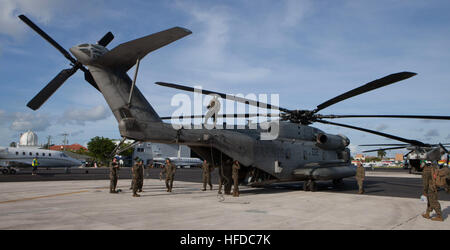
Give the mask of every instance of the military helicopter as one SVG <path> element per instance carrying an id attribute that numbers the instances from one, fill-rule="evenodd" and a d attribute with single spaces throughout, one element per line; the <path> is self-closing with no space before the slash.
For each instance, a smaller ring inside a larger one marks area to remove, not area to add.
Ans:
<path id="1" fill-rule="evenodd" d="M 449 161 L 449 150 L 445 147 L 450 145 L 449 143 L 445 143 L 431 144 L 424 143 L 425 146 L 414 144 L 370 144 L 358 145 L 364 147 L 384 147 L 382 148 L 374 149 L 363 151 L 364 153 L 369 152 L 374 152 L 391 150 L 406 149 L 410 151 L 403 156 L 404 160 L 404 167 L 410 169 L 410 173 L 421 172 L 422 170 L 420 166 L 421 161 L 440 161 L 443 155 L 447 153 L 447 160 L 446 164 L 448 167 Z"/>
<path id="2" fill-rule="evenodd" d="M 450 120 L 449 116 L 433 116 L 351 115 L 320 115 L 319 111 L 347 99 L 414 76 L 417 73 L 403 72 L 389 75 L 361 86 L 329 100 L 319 105 L 313 110 L 288 109 L 239 97 L 229 97 L 222 93 L 203 90 L 202 94 L 214 94 L 237 101 L 280 111 L 279 121 L 269 121 L 265 129 L 259 128 L 205 129 L 176 129 L 169 123 L 164 122 L 136 86 L 136 81 L 140 60 L 149 53 L 192 33 L 187 29 L 176 27 L 121 44 L 110 50 L 105 47 L 115 37 L 109 32 L 95 44 L 83 44 L 72 47 L 70 51 L 75 58 L 24 15 L 18 17 L 57 49 L 72 63 L 72 68 L 63 70 L 26 105 L 35 111 L 72 75 L 80 68 L 85 74 L 85 79 L 95 88 L 101 92 L 117 120 L 120 133 L 123 138 L 135 140 L 133 144 L 146 141 L 173 144 L 184 144 L 201 157 L 220 169 L 220 174 L 226 179 L 225 192 L 229 193 L 231 189 L 231 160 L 240 161 L 239 183 L 256 186 L 279 182 L 304 181 L 303 189 L 313 191 L 317 190 L 316 180 L 332 180 L 335 185 L 343 184 L 343 178 L 355 176 L 355 168 L 350 161 L 349 139 L 343 135 L 333 135 L 311 126 L 315 122 L 354 129 L 411 144 L 425 145 L 421 142 L 358 127 L 331 122 L 323 119 L 355 117 L 387 117 Z M 275 140 L 263 140 L 260 136 L 264 133 L 271 133 L 277 131 Z M 164 83 L 158 84 L 190 91 L 196 90 L 186 86 Z M 127 71 L 136 64 L 136 69 L 133 80 L 128 76 Z M 233 114 L 237 117 L 249 117 L 253 114 Z M 114 151 L 120 150 L 121 142 Z"/>

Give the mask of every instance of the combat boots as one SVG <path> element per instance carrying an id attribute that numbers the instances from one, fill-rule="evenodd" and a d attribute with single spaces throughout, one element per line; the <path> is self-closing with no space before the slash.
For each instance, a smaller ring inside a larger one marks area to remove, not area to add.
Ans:
<path id="1" fill-rule="evenodd" d="M 442 223 L 443 219 L 442 216 L 438 215 L 440 216 L 438 216 L 431 218 L 431 220 L 436 221 L 441 221 Z"/>
<path id="2" fill-rule="evenodd" d="M 422 217 L 427 218 L 425 219 L 430 219 L 430 216 L 428 212 L 423 214 L 422 213 Z"/>
<path id="3" fill-rule="evenodd" d="M 140 197 L 140 195 L 138 194 L 133 194 L 133 197 Z"/>

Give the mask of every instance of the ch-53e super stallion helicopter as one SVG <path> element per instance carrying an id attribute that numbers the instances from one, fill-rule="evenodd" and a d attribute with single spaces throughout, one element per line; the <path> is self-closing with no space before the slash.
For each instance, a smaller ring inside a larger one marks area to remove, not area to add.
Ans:
<path id="1" fill-rule="evenodd" d="M 164 122 L 135 85 L 140 60 L 150 52 L 190 34 L 190 30 L 176 27 L 121 44 L 111 50 L 106 49 L 107 44 L 115 37 L 109 32 L 96 44 L 83 44 L 72 47 L 70 51 L 75 58 L 27 18 L 22 15 L 18 17 L 59 50 L 72 64 L 72 68 L 63 70 L 26 105 L 35 111 L 72 75 L 80 68 L 85 74 L 85 79 L 95 88 L 101 92 L 117 120 L 121 137 L 141 142 L 147 141 L 163 143 L 175 143 L 187 145 L 196 153 L 214 165 L 219 166 L 221 175 L 227 180 L 224 191 L 229 192 L 231 188 L 231 166 L 228 160 L 238 160 L 241 165 L 239 176 L 240 183 L 257 186 L 271 183 L 287 181 L 304 181 L 304 190 L 316 191 L 316 180 L 331 180 L 336 184 L 341 184 L 343 178 L 355 176 L 355 169 L 350 160 L 349 139 L 342 135 L 333 135 L 308 125 L 316 122 L 354 129 L 382 136 L 410 144 L 424 144 L 420 142 L 366 129 L 323 120 L 327 118 L 360 117 L 385 117 L 431 119 L 450 119 L 446 116 L 406 116 L 384 115 L 379 116 L 361 115 L 353 116 L 321 115 L 317 112 L 341 101 L 366 92 L 412 77 L 416 73 L 406 72 L 392 74 L 366 84 L 329 100 L 319 105 L 313 110 L 294 110 L 236 97 L 230 98 L 236 101 L 280 111 L 279 119 L 276 123 L 271 121 L 267 129 L 238 129 L 174 129 L 172 125 Z M 261 140 L 261 133 L 271 133 L 271 127 L 277 125 L 277 138 L 270 140 Z M 192 88 L 172 84 L 160 83 L 158 84 L 192 91 Z M 133 80 L 127 75 L 127 71 L 136 64 L 136 71 Z M 203 94 L 216 94 L 225 99 L 226 95 L 216 92 L 203 90 Z M 252 114 L 236 114 L 235 117 L 248 117 Z"/>
<path id="2" fill-rule="evenodd" d="M 410 168 L 410 173 L 417 172 L 422 172 L 421 163 L 424 160 L 437 162 L 440 161 L 443 155 L 447 153 L 447 160 L 446 164 L 448 168 L 449 162 L 449 150 L 445 147 L 450 145 L 449 143 L 445 143 L 431 144 L 423 143 L 423 145 L 411 144 L 372 144 L 358 145 L 365 147 L 381 147 L 383 148 L 373 149 L 363 151 L 363 153 L 368 152 L 372 152 L 392 150 L 405 149 L 410 151 L 403 156 L 405 163 L 405 167 Z"/>

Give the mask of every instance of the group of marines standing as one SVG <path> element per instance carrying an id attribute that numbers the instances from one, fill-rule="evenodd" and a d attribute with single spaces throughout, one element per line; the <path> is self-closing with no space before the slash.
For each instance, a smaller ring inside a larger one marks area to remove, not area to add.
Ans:
<path id="1" fill-rule="evenodd" d="M 141 197 L 137 192 L 142 192 L 144 175 L 144 167 L 143 160 L 135 157 L 135 163 L 132 167 L 132 181 L 130 189 L 133 191 L 133 197 Z M 160 181 L 164 173 L 165 175 L 165 181 L 167 192 L 172 192 L 174 177 L 175 177 L 176 167 L 170 160 L 171 159 L 166 159 L 166 162 L 160 174 Z M 117 193 L 121 190 L 116 190 L 118 177 L 118 173 L 119 165 L 116 158 L 113 159 L 110 165 L 110 193 Z M 211 191 L 213 189 L 211 181 L 211 173 L 214 169 L 205 159 L 202 165 L 202 175 L 203 187 L 202 191 L 206 191 L 206 186 L 209 185 Z M 238 180 L 239 182 L 239 172 L 240 166 L 238 161 L 234 161 L 232 165 L 233 193 L 234 198 L 239 196 Z M 225 181 L 221 174 L 218 175 L 220 176 L 219 183 L 219 194 L 221 194 L 222 187 L 225 183 Z"/>

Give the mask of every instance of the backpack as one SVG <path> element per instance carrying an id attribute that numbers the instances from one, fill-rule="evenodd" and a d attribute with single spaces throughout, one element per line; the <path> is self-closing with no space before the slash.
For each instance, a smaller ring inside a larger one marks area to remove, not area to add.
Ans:
<path id="1" fill-rule="evenodd" d="M 432 175 L 435 177 L 435 182 L 437 187 L 445 187 L 446 185 L 446 180 L 449 172 L 449 168 L 447 167 L 445 167 L 441 169 L 435 171 L 435 174 Z"/>

